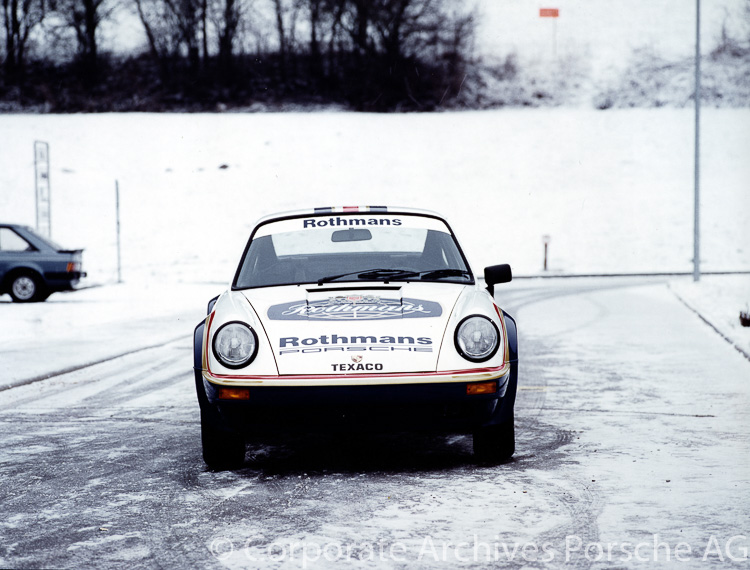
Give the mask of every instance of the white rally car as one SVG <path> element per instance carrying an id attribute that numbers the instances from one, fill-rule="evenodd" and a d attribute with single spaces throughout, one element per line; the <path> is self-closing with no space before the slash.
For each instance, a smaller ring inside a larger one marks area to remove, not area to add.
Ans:
<path id="1" fill-rule="evenodd" d="M 244 461 L 246 436 L 329 429 L 423 430 L 473 434 L 475 454 L 483 460 L 505 460 L 514 453 L 514 413 L 518 363 L 516 322 L 493 302 L 494 285 L 512 280 L 508 264 L 484 268 L 485 286 L 478 284 L 448 223 L 437 214 L 421 210 L 379 207 L 342 207 L 287 213 L 261 219 L 251 234 L 230 289 L 209 303 L 207 318 L 194 329 L 194 370 L 201 415 L 203 458 L 211 468 L 235 467 Z"/>

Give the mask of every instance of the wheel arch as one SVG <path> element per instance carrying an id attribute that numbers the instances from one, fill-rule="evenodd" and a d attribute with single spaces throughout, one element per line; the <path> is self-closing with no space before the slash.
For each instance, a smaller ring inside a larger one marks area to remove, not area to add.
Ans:
<path id="1" fill-rule="evenodd" d="M 510 315 L 504 311 L 502 311 L 506 327 L 509 350 L 509 360 L 512 362 L 518 362 L 518 342 L 517 325 L 515 319 Z"/>
<path id="2" fill-rule="evenodd" d="M 518 342 L 517 325 L 515 319 L 503 310 L 503 312 L 508 339 L 509 353 L 509 358 L 511 366 L 511 372 L 507 389 L 501 403 L 499 416 L 501 421 L 506 422 L 513 422 L 514 414 L 514 408 L 516 397 L 518 377 Z"/>
<path id="3" fill-rule="evenodd" d="M 0 284 L 0 289 L 4 292 L 8 292 L 14 279 L 20 275 L 30 275 L 36 278 L 41 286 L 45 286 L 45 280 L 43 276 L 43 272 L 39 268 L 32 265 L 19 265 L 12 268 L 4 275 L 1 283 Z"/>
<path id="4" fill-rule="evenodd" d="M 202 410 L 208 403 L 203 384 L 202 365 L 202 353 L 203 341 L 205 330 L 205 321 L 203 321 L 194 328 L 193 349 L 193 365 L 197 398 L 200 406 Z"/>
<path id="5" fill-rule="evenodd" d="M 209 405 L 208 399 L 205 392 L 203 376 L 203 342 L 205 333 L 206 321 L 205 319 L 195 327 L 193 337 L 193 365 L 197 397 L 201 409 L 207 408 Z M 219 296 L 218 295 L 209 300 L 207 307 L 207 315 L 210 315 Z"/>

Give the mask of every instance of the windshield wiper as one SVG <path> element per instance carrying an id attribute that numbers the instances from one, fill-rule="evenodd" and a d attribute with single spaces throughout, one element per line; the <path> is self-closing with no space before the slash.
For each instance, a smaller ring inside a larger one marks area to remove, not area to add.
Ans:
<path id="1" fill-rule="evenodd" d="M 350 276 L 355 276 L 359 279 L 371 279 L 376 280 L 386 278 L 393 279 L 420 276 L 419 272 L 401 269 L 390 269 L 376 268 L 367 270 L 349 272 L 341 274 L 323 277 L 317 281 L 318 285 L 337 280 L 337 279 Z"/>
<path id="2" fill-rule="evenodd" d="M 420 279 L 439 279 L 445 277 L 461 276 L 462 277 L 471 277 L 471 275 L 468 271 L 457 269 L 441 269 L 437 270 L 433 270 L 420 273 Z"/>
<path id="3" fill-rule="evenodd" d="M 401 279 L 411 277 L 418 277 L 422 280 L 438 279 L 457 276 L 470 278 L 471 274 L 467 271 L 458 269 L 441 269 L 418 272 L 404 269 L 391 269 L 377 268 L 366 270 L 349 272 L 341 274 L 328 276 L 319 279 L 317 283 L 319 285 L 349 276 L 355 276 L 359 279 L 371 279 L 375 280 L 384 279 Z"/>

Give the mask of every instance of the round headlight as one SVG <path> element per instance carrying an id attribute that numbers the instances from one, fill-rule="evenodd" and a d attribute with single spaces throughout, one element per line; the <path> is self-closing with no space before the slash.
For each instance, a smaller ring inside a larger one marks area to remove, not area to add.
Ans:
<path id="1" fill-rule="evenodd" d="M 225 324 L 218 329 L 213 339 L 213 351 L 215 356 L 223 366 L 234 369 L 244 367 L 252 361 L 257 353 L 258 341 L 256 333 L 245 323 L 234 321 Z"/>
<path id="2" fill-rule="evenodd" d="M 456 348 L 463 357 L 471 361 L 478 362 L 487 360 L 495 354 L 498 348 L 498 344 L 499 335 L 497 327 L 489 318 L 478 315 L 466 317 L 456 329 L 455 340 Z"/>

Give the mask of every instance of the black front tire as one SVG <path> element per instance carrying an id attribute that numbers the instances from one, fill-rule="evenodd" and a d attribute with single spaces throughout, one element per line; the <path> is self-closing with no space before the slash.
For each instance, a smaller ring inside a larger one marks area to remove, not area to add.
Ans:
<path id="1" fill-rule="evenodd" d="M 42 281 L 38 276 L 31 273 L 21 273 L 12 278 L 10 285 L 9 293 L 14 302 L 22 303 L 43 301 L 49 296 Z"/>
<path id="2" fill-rule="evenodd" d="M 513 456 L 515 449 L 515 437 L 514 422 L 512 418 L 510 420 L 501 424 L 481 428 L 473 434 L 473 447 L 475 456 L 478 460 L 486 462 L 500 462 L 509 460 Z"/>
<path id="3" fill-rule="evenodd" d="M 244 463 L 245 451 L 245 441 L 239 434 L 217 428 L 211 417 L 213 414 L 201 410 L 201 431 L 203 459 L 210 468 L 220 470 L 238 468 Z"/>

